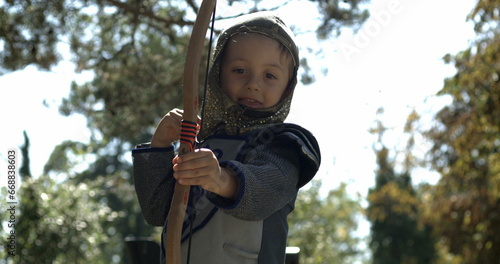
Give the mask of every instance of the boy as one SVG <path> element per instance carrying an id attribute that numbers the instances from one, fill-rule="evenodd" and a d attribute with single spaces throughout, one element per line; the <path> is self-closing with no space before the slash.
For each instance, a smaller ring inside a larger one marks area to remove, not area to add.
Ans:
<path id="1" fill-rule="evenodd" d="M 269 12 L 262 12 L 240 17 L 233 25 L 223 31 L 218 40 L 210 73 L 202 127 L 198 136 L 200 148 L 176 158 L 173 143 L 179 140 L 182 112 L 178 109 L 171 110 L 160 122 L 149 145 L 141 145 L 133 151 L 135 185 L 142 211 L 149 224 L 165 227 L 176 179 L 180 184 L 192 186 L 183 233 L 182 250 L 183 262 L 187 259 L 187 239 L 191 237 L 192 250 L 189 257 L 192 263 L 284 263 L 288 226 L 286 217 L 293 209 L 298 190 L 313 178 L 319 167 L 320 161 L 319 147 L 311 133 L 297 125 L 283 123 L 288 114 L 294 89 L 297 82 L 298 52 L 290 29 L 275 15 Z"/>

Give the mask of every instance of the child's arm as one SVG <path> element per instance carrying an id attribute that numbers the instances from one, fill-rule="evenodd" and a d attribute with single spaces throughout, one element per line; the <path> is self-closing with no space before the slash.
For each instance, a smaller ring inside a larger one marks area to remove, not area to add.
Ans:
<path id="1" fill-rule="evenodd" d="M 175 141 L 179 140 L 180 136 L 181 124 L 183 111 L 179 109 L 173 109 L 162 118 L 157 127 L 151 141 L 151 147 L 168 147 L 172 145 Z"/>
<path id="2" fill-rule="evenodd" d="M 183 110 L 173 109 L 162 118 L 157 127 L 153 136 L 151 143 L 140 146 L 133 150 L 134 184 L 141 208 L 143 214 L 147 222 L 152 225 L 159 226 L 163 225 L 170 205 L 175 184 L 175 180 L 172 176 L 172 160 L 175 155 L 174 149 L 172 143 L 178 140 L 180 136 L 180 130 Z"/>
<path id="3" fill-rule="evenodd" d="M 172 144 L 180 139 L 181 123 L 183 118 L 182 113 L 183 115 L 183 110 L 175 108 L 165 115 L 159 123 L 152 138 L 151 147 L 168 147 L 172 145 Z M 199 116 L 197 122 L 200 123 L 201 119 L 200 121 Z"/>
<path id="4" fill-rule="evenodd" d="M 262 220 L 291 203 L 296 197 L 298 190 L 297 184 L 299 180 L 300 162 L 300 158 L 297 152 L 289 145 L 281 145 L 267 144 L 250 151 L 243 162 L 235 161 L 229 161 L 222 164 L 222 165 L 236 175 L 237 186 L 236 199 L 231 203 L 224 199 L 220 199 L 216 198 L 211 200 L 216 204 L 226 213 L 240 219 L 252 221 Z"/>
<path id="5" fill-rule="evenodd" d="M 171 162 L 175 155 L 173 146 L 166 148 L 151 148 L 149 144 L 138 147 L 132 150 L 133 159 L 134 185 L 137 195 L 143 216 L 150 225 L 157 226 L 161 226 L 164 224 L 168 210 L 170 205 L 175 184 L 175 180 L 172 176 L 172 164 Z"/>
<path id="6" fill-rule="evenodd" d="M 235 161 L 225 162 L 220 165 L 212 151 L 208 149 L 198 149 L 192 152 L 173 159 L 174 176 L 180 184 L 189 185 L 198 185 L 205 189 L 219 196 L 211 196 L 214 203 L 223 209 L 235 209 L 227 211 L 233 216 L 247 220 L 261 220 L 278 210 L 295 199 L 299 174 L 299 156 L 295 149 L 286 144 L 280 145 L 268 144 L 260 146 L 248 154 L 247 162 L 243 163 Z"/>
<path id="7" fill-rule="evenodd" d="M 299 188 L 306 184 L 316 173 L 319 167 L 321 158 L 318 145 L 314 137 L 307 131 L 297 126 L 288 125 L 280 131 L 276 131 L 270 139 L 270 133 L 262 133 L 268 136 L 254 142 L 267 142 L 250 149 L 243 160 L 223 162 L 221 166 L 229 169 L 236 178 L 237 188 L 235 199 L 230 201 L 216 197 L 210 200 L 226 213 L 243 220 L 261 220 L 289 205 L 289 211 L 293 210 L 293 204 Z"/>

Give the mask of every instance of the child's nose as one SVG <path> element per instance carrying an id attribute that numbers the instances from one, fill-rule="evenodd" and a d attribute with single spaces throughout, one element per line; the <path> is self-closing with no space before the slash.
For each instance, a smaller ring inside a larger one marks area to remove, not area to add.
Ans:
<path id="1" fill-rule="evenodd" d="M 254 75 L 250 76 L 246 85 L 246 89 L 253 91 L 258 91 L 260 90 L 260 86 L 258 77 L 259 76 Z"/>

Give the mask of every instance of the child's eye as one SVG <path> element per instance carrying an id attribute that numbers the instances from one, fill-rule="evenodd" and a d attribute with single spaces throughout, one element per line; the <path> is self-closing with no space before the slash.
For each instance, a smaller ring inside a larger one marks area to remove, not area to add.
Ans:
<path id="1" fill-rule="evenodd" d="M 245 73 L 245 70 L 241 68 L 237 68 L 233 70 L 233 72 L 241 74 Z"/>
<path id="2" fill-rule="evenodd" d="M 265 74 L 266 78 L 274 79 L 278 79 L 277 78 L 274 74 L 270 73 L 267 73 Z"/>

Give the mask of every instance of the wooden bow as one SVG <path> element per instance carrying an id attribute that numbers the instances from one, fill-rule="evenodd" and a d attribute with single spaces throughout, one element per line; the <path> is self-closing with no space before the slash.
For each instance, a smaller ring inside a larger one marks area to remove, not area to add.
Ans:
<path id="1" fill-rule="evenodd" d="M 183 86 L 183 120 L 193 123 L 197 123 L 198 101 L 198 84 L 199 68 L 206 34 L 211 16 L 215 8 L 216 0 L 204 0 L 201 5 L 193 28 L 186 55 L 186 61 L 184 69 Z M 186 212 L 190 189 L 190 186 L 182 185 L 176 182 L 171 206 L 167 218 L 168 219 L 165 240 L 166 264 L 181 264 L 181 244 L 182 228 Z M 181 141 L 179 156 L 192 151 L 193 145 Z"/>

